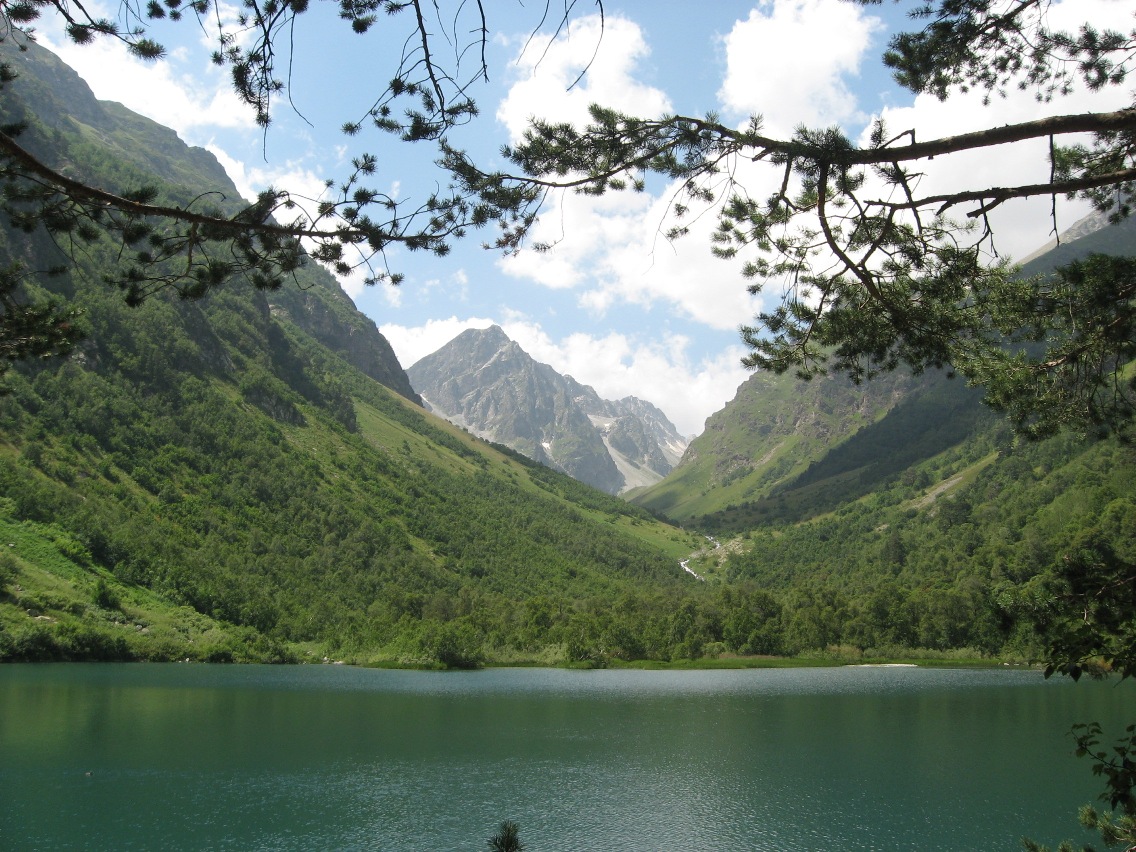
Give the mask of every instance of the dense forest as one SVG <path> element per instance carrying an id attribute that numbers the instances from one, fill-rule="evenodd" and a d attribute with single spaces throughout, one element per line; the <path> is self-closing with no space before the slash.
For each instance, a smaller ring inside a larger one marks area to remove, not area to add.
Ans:
<path id="1" fill-rule="evenodd" d="M 1042 653 L 1038 630 L 1057 614 L 1070 553 L 1136 560 L 1136 450 L 1115 440 L 1064 435 L 1041 442 L 1022 441 L 958 381 L 899 376 L 876 386 L 803 397 L 787 377 L 755 376 L 763 411 L 736 404 L 719 414 L 673 475 L 629 504 L 469 435 L 424 412 L 385 340 L 325 273 L 309 264 L 279 291 L 230 280 L 194 300 L 163 289 L 133 308 L 104 276 L 117 257 L 110 241 L 76 237 L 74 261 L 40 231 L 0 230 L 5 261 L 37 271 L 64 265 L 57 275 L 25 275 L 22 294 L 77 307 L 84 339 L 68 357 L 16 364 L 4 377 L 0 426 L 0 660 L 69 660 L 349 661 L 373 664 L 464 666 L 495 663 L 610 665 L 622 662 L 752 664 L 773 656 L 828 658 L 1036 659 Z M 184 147 L 170 131 L 91 97 L 81 82 L 44 51 L 32 50 L 14 92 L 40 101 L 34 116 L 11 97 L 3 120 L 24 123 L 23 138 L 46 162 L 77 163 L 110 188 L 146 179 L 162 197 L 184 198 L 227 180 L 211 156 Z M 774 453 L 746 443 L 756 434 L 784 438 Z M 790 406 L 818 402 L 807 417 Z"/>

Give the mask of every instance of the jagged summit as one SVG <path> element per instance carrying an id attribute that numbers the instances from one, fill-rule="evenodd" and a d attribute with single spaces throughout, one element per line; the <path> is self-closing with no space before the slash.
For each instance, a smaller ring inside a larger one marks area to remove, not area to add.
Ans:
<path id="1" fill-rule="evenodd" d="M 504 444 L 540 462 L 612 494 L 658 481 L 675 465 L 686 447 L 686 441 L 661 411 L 649 403 L 631 396 L 615 402 L 601 399 L 594 389 L 533 359 L 497 325 L 484 329 L 467 329 L 437 351 L 407 369 L 412 384 L 430 410 L 484 438 Z"/>

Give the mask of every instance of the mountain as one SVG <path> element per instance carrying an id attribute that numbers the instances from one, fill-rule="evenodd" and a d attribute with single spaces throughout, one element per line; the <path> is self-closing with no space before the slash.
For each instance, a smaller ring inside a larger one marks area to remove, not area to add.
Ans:
<path id="1" fill-rule="evenodd" d="M 805 383 L 788 374 L 755 373 L 740 386 L 734 399 L 708 420 L 705 431 L 692 441 L 683 461 L 661 482 L 626 495 L 632 502 L 681 522 L 720 533 L 807 519 L 872 493 L 896 475 L 1000 427 L 998 416 L 982 407 L 980 391 L 966 387 L 964 381 L 933 372 L 917 377 L 899 370 L 856 386 L 841 376 L 820 377 Z M 1039 250 L 1022 266 L 1022 275 L 1042 275 L 1091 252 L 1136 252 L 1136 219 L 1109 226 L 1107 215 L 1095 213 L 1083 218 L 1062 234 L 1061 240 Z"/>
<path id="2" fill-rule="evenodd" d="M 771 512 L 782 521 L 797 520 L 865 495 L 891 475 L 954 444 L 973 432 L 984 415 L 977 393 L 939 373 L 917 377 L 897 371 L 857 386 L 843 377 L 831 376 L 802 381 L 791 376 L 758 372 L 746 380 L 726 407 L 709 418 L 703 433 L 692 441 L 681 463 L 660 483 L 627 495 L 632 502 L 681 522 L 719 532 L 748 529 L 769 522 Z"/>
<path id="3" fill-rule="evenodd" d="M 1061 234 L 1060 243 L 1052 242 L 1028 257 L 1022 264 L 1022 274 L 1028 276 L 1047 273 L 1076 259 L 1091 253 L 1130 254 L 1136 252 L 1136 218 L 1129 217 L 1114 225 L 1109 223 L 1107 213 L 1093 212 L 1080 220 Z"/>
<path id="4" fill-rule="evenodd" d="M 55 297 L 81 310 L 85 339 L 68 358 L 21 363 L 8 372 L 0 402 L 0 582 L 0 659 L 317 659 L 323 656 L 465 666 L 484 658 L 588 659 L 598 645 L 597 614 L 620 599 L 668 612 L 690 582 L 678 563 L 692 549 L 690 536 L 617 499 L 478 439 L 425 412 L 385 339 L 324 270 L 309 262 L 280 290 L 265 292 L 234 279 L 196 302 L 162 291 L 134 309 L 103 278 L 118 258 L 118 246 L 104 236 L 69 257 L 43 231 L 27 234 L 0 225 L 0 262 L 21 261 L 32 271 L 67 264 L 64 275 L 26 277 L 25 298 Z M 163 198 L 188 200 L 213 191 L 234 199 L 237 192 L 211 154 L 185 146 L 173 132 L 94 96 L 72 71 L 36 44 L 19 53 L 0 46 L 20 76 L 4 88 L 2 124 L 26 124 L 19 138 L 41 161 L 115 192 L 152 184 Z"/>
<path id="5" fill-rule="evenodd" d="M 468 329 L 434 353 L 413 364 L 407 371 L 412 384 L 432 411 L 478 435 L 510 447 L 539 462 L 611 494 L 661 480 L 681 457 L 687 443 L 662 412 L 649 403 L 631 396 L 614 402 L 601 399 L 594 390 L 534 360 L 497 325 L 486 329 Z"/>
<path id="6" fill-rule="evenodd" d="M 1136 243 L 1136 224 L 1130 217 L 1114 225 L 1110 225 L 1109 218 L 1112 211 L 1105 212 L 1094 210 L 1060 232 L 1059 239 L 1053 239 L 1018 261 L 1023 267 L 1024 274 L 1029 275 L 1039 271 L 1047 271 L 1068 262 L 1072 258 L 1094 251 L 1110 252 L 1115 253 L 1121 250 L 1128 253 Z"/>
<path id="7" fill-rule="evenodd" d="M 86 340 L 67 358 L 20 363 L 6 373 L 0 401 L 0 660 L 71 660 L 346 661 L 379 665 L 468 666 L 489 662 L 600 665 L 619 660 L 677 661 L 796 654 L 842 661 L 899 658 L 1036 660 L 1044 649 L 1034 623 L 1054 614 L 1066 565 L 1136 564 L 1136 448 L 1067 434 L 1033 444 L 1021 441 L 961 383 L 941 375 L 893 376 L 857 387 L 833 379 L 800 384 L 790 377 L 752 376 L 666 479 L 631 496 L 714 538 L 662 523 L 653 513 L 469 433 L 424 410 L 381 337 L 326 273 L 309 263 L 282 289 L 266 293 L 233 279 L 196 302 L 162 291 L 134 309 L 103 278 L 117 263 L 120 246 L 99 237 L 69 257 L 43 232 L 21 233 L 0 220 L 0 263 L 22 261 L 30 271 L 68 264 L 64 275 L 24 277 L 24 298 L 53 297 L 81 310 Z M 235 191 L 208 153 L 185 147 L 172 131 L 99 101 L 60 62 L 36 47 L 11 57 L 21 77 L 0 98 L 0 125 L 26 124 L 19 138 L 43 162 L 116 192 L 151 183 L 164 200 Z M 652 453 L 646 441 L 670 427 L 656 410 L 633 401 L 607 404 L 582 385 L 532 368 L 512 375 L 513 400 L 540 398 L 564 419 L 592 425 L 591 445 Z M 521 356 L 491 332 L 479 362 L 487 376 Z M 631 412 L 643 428 L 615 427 Z"/>
<path id="8" fill-rule="evenodd" d="M 99 102 L 83 80 L 54 55 L 31 42 L 27 51 L 19 51 L 10 43 L 0 44 L 0 57 L 13 66 L 18 79 L 9 86 L 14 94 L 2 107 L 5 123 L 32 122 L 18 140 L 47 164 L 66 169 L 74 160 L 95 159 L 101 167 L 116 173 L 115 181 L 150 180 L 160 174 L 172 198 L 183 203 L 193 198 L 194 187 L 208 186 L 225 201 L 239 202 L 240 194 L 214 155 L 205 149 L 186 146 L 173 131 L 132 112 L 116 102 Z M 287 313 L 296 324 L 367 375 L 413 401 L 420 402 L 393 351 L 372 320 L 358 311 L 333 278 L 312 265 L 305 273 L 304 286 L 279 289 L 269 295 L 269 310 Z M 27 243 L 63 260 L 70 260 L 45 246 L 41 236 Z M 18 254 L 9 243 L 8 251 Z"/>

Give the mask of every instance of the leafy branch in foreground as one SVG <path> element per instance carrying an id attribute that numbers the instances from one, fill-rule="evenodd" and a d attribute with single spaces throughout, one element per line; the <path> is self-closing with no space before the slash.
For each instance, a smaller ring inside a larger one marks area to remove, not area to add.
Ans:
<path id="1" fill-rule="evenodd" d="M 405 191 L 400 199 L 376 186 L 398 177 L 380 174 L 378 157 L 370 152 L 357 155 L 345 177 L 326 181 L 323 196 L 313 199 L 270 188 L 251 203 L 210 192 L 192 199 L 169 199 L 157 187 L 99 185 L 73 172 L 71 163 L 37 155 L 36 134 L 43 130 L 32 102 L 21 116 L 6 109 L 0 127 L 0 204 L 14 227 L 31 233 L 43 227 L 65 251 L 73 253 L 94 242 L 111 240 L 119 246 L 120 264 L 106 274 L 134 304 L 163 289 L 174 288 L 182 297 L 195 298 L 238 276 L 262 289 L 276 288 L 310 257 L 343 276 L 362 268 L 367 283 L 399 283 L 402 275 L 387 268 L 386 253 L 392 246 L 444 256 L 467 229 L 504 219 L 531 202 L 532 191 L 519 186 L 487 199 L 436 186 L 422 195 Z M 165 47 L 152 37 L 155 24 L 191 20 L 214 39 L 213 62 L 229 71 L 235 92 L 262 127 L 269 127 L 274 102 L 289 93 L 294 34 L 316 7 L 307 0 L 244 0 L 235 11 L 211 0 L 151 0 L 145 5 L 120 2 L 117 19 L 98 17 L 85 6 L 64 0 L 0 0 L 0 90 L 7 92 L 17 77 L 16 51 L 27 51 L 34 37 L 33 25 L 47 14 L 61 20 L 68 38 L 81 46 L 102 37 L 118 40 L 136 57 L 152 61 L 165 55 Z M 357 120 L 345 123 L 341 130 L 350 137 L 369 127 L 407 143 L 434 142 L 477 115 L 471 87 L 488 77 L 485 48 L 489 30 L 483 3 L 427 3 L 422 0 L 338 0 L 338 15 L 358 35 L 403 24 L 402 52 L 391 55 L 389 83 L 377 85 L 373 100 Z M 576 2 L 558 11 L 546 3 L 542 21 L 559 19 L 562 28 L 576 12 Z M 602 13 L 602 0 L 591 0 Z"/>
<path id="2" fill-rule="evenodd" d="M 49 357 L 65 354 L 81 336 L 76 322 L 80 316 L 77 310 L 63 308 L 51 302 L 28 305 L 18 296 L 24 273 L 18 265 L 0 269 L 0 364 L 35 357 Z"/>
<path id="3" fill-rule="evenodd" d="M 121 195 L 82 183 L 37 160 L 8 135 L 0 131 L 0 179 L 3 183 L 3 208 L 16 228 L 31 232 L 43 225 L 57 240 L 65 239 L 74 244 L 111 237 L 120 243 L 128 259 L 106 279 L 124 289 L 129 303 L 136 304 L 163 288 L 174 287 L 183 297 L 195 298 L 241 274 L 259 289 L 274 289 L 310 256 L 345 275 L 353 270 L 345 252 L 352 247 L 366 260 L 397 244 L 409 250 L 447 254 L 451 240 L 461 237 L 466 227 L 503 214 L 501 209 L 455 195 L 432 194 L 421 206 L 406 211 L 395 198 L 364 188 L 359 182 L 376 171 L 376 160 L 368 155 L 354 162 L 354 171 L 338 189 L 339 201 L 319 201 L 314 217 L 299 213 L 296 199 L 287 191 L 267 190 L 252 204 L 226 214 L 225 197 L 200 196 L 185 204 L 157 203 L 158 189 L 145 186 Z M 389 276 L 381 272 L 368 278 L 370 284 Z M 367 207 L 383 212 L 382 218 L 365 213 Z M 284 216 L 294 217 L 283 225 L 277 221 Z M 396 273 L 388 277 L 396 284 L 401 279 Z"/>
<path id="4" fill-rule="evenodd" d="M 1086 673 L 1093 678 L 1114 674 L 1126 679 L 1136 673 L 1136 505 L 1130 502 L 1106 510 L 1098 528 L 1087 531 L 1071 548 L 1052 575 L 1039 577 L 1034 583 L 1041 605 L 1035 608 L 1035 625 L 1047 641 L 1045 675 L 1062 674 L 1077 680 Z M 1097 832 L 1109 848 L 1122 843 L 1127 850 L 1136 847 L 1136 725 L 1128 725 L 1125 734 L 1109 747 L 1101 746 L 1103 731 L 1099 722 L 1075 725 L 1072 730 L 1077 756 L 1090 758 L 1093 774 L 1105 778 L 1105 789 L 1100 797 L 1113 810 L 1101 812 L 1091 805 L 1082 806 L 1078 817 L 1084 827 Z M 1022 842 L 1029 852 L 1045 852 L 1045 848 L 1026 838 Z M 1058 848 L 1059 852 L 1074 852 L 1073 844 L 1064 841 Z"/>
<path id="5" fill-rule="evenodd" d="M 1093 774 L 1105 777 L 1106 791 L 1099 797 L 1114 810 L 1102 812 L 1089 803 L 1079 810 L 1078 818 L 1084 828 L 1098 833 L 1103 843 L 1109 848 L 1120 846 L 1129 851 L 1136 847 L 1136 763 L 1136 725 L 1127 726 L 1124 734 L 1110 747 L 1101 746 L 1102 729 L 1098 722 L 1074 725 L 1071 733 L 1076 744 L 1076 756 L 1090 758 Z M 1048 852 L 1048 848 L 1028 838 L 1023 838 L 1023 847 L 1029 852 Z M 1057 852 L 1076 852 L 1072 842 L 1064 841 L 1057 848 Z M 1084 846 L 1080 852 L 1092 852 L 1092 847 Z"/>
<path id="6" fill-rule="evenodd" d="M 742 258 L 752 294 L 779 288 L 779 303 L 740 331 L 750 350 L 746 366 L 811 375 L 833 369 L 859 380 L 904 364 L 918 370 L 949 365 L 979 384 L 997 387 L 990 400 L 1009 409 L 1024 432 L 1040 437 L 1068 424 L 1125 432 L 1131 427 L 1136 385 L 1118 376 L 1116 367 L 1132 358 L 1132 290 L 1098 262 L 1049 281 L 1020 282 L 997 250 L 990 212 L 1013 199 L 1062 196 L 1085 198 L 1117 220 L 1126 216 L 1136 173 L 1136 109 L 1064 114 L 921 142 L 914 127 L 895 134 L 877 119 L 866 146 L 857 146 L 839 129 L 798 129 L 789 139 L 765 136 L 760 115 L 742 129 L 726 126 L 713 115 L 639 118 L 594 105 L 587 127 L 534 120 L 520 143 L 503 151 L 519 173 L 483 173 L 462 153 L 447 149 L 444 161 L 464 190 L 497 193 L 505 187 L 540 190 L 506 226 L 496 246 L 511 251 L 520 245 L 548 193 L 559 189 L 593 196 L 628 189 L 642 191 L 652 175 L 677 184 L 668 238 L 686 235 L 692 210 L 713 207 L 719 217 L 711 248 L 721 258 Z M 1093 90 L 1123 84 L 1136 35 L 1096 30 L 1088 22 L 1075 34 L 1050 31 L 1046 25 L 1047 0 L 941 0 L 917 5 L 912 15 L 926 22 L 923 31 L 897 35 L 884 58 L 902 84 L 946 98 L 952 90 L 976 87 L 1000 95 L 1011 84 L 1034 91 L 1043 103 L 1072 91 L 1077 82 Z M 1031 142 L 1048 143 L 1047 179 L 1033 184 L 967 187 L 943 193 L 920 193 L 925 161 Z M 1055 305 L 1068 312 L 1055 318 Z"/>
<path id="7" fill-rule="evenodd" d="M 501 823 L 497 833 L 491 836 L 487 842 L 488 848 L 494 852 L 522 852 L 526 848 L 524 842 L 519 839 L 519 826 L 514 821 L 506 820 Z"/>

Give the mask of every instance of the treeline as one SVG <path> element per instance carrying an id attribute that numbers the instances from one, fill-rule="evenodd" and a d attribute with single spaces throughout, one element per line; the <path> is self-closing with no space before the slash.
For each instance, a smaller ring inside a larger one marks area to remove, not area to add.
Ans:
<path id="1" fill-rule="evenodd" d="M 100 572 L 77 539 L 44 525 L 54 543 L 87 572 L 70 584 L 78 593 L 70 599 L 26 587 L 31 571 L 15 555 L 3 554 L 0 603 L 18 606 L 38 619 L 0 628 L 0 658 L 11 660 L 91 660 L 307 661 L 328 657 L 358 662 L 468 667 L 486 663 L 576 663 L 599 667 L 622 661 L 670 661 L 758 655 L 775 656 L 826 653 L 891 657 L 956 651 L 971 657 L 1004 654 L 1026 659 L 1033 652 L 1032 635 L 1016 629 L 1015 621 L 981 588 L 942 595 L 939 590 L 904 591 L 894 584 L 883 583 L 866 596 L 854 597 L 831 587 L 795 589 L 778 596 L 751 583 L 652 590 L 642 588 L 608 596 L 573 597 L 544 593 L 521 599 L 467 585 L 455 590 L 417 590 L 395 582 L 379 588 L 369 607 L 336 606 L 334 597 L 320 601 L 308 611 L 329 617 L 331 626 L 317 642 L 295 642 L 283 625 L 240 626 L 221 617 L 194 623 L 190 607 L 173 608 L 175 615 L 190 622 L 157 636 L 153 631 L 169 618 L 153 607 L 167 595 L 152 595 L 148 608 L 140 593 L 151 591 Z"/>
<path id="2" fill-rule="evenodd" d="M 749 533 L 744 551 L 728 560 L 729 580 L 755 582 L 787 598 L 809 601 L 814 634 L 830 644 L 943 648 L 964 645 L 991 652 L 1027 652 L 1039 641 L 1035 630 L 1062 606 L 1061 591 L 1069 586 L 1070 557 L 1091 542 L 1103 562 L 1136 564 L 1136 449 L 1113 440 L 1095 440 L 1066 435 L 1040 443 L 1016 442 L 1006 431 L 993 430 L 918 468 L 906 471 L 871 496 L 807 523 L 767 528 Z"/>
<path id="3" fill-rule="evenodd" d="M 117 247 L 95 236 L 59 276 L 27 278 L 25 296 L 63 298 L 80 310 L 87 339 L 67 361 L 20 365 L 5 377 L 0 409 L 0 652 L 3 659 L 350 660 L 462 667 L 488 661 L 589 663 L 811 653 L 1034 654 L 1037 625 L 1059 591 L 1068 552 L 1136 562 L 1136 467 L 1130 447 L 1066 438 L 1020 446 L 1003 430 L 987 428 L 959 396 L 910 403 L 898 433 L 884 422 L 767 499 L 702 517 L 707 532 L 743 532 L 720 565 L 715 554 L 694 562 L 708 583 L 688 577 L 677 564 L 702 541 L 620 501 L 440 423 L 375 381 L 400 375 L 328 278 L 301 270 L 294 293 L 269 295 L 233 280 L 197 302 L 162 293 L 131 310 L 102 276 L 116 261 Z M 71 107 L 46 108 L 53 95 L 45 85 L 37 89 L 35 117 L 7 100 L 0 110 L 9 120 L 29 119 L 26 135 L 46 162 L 79 162 L 108 187 L 140 184 L 157 164 L 168 179 L 153 181 L 163 198 L 187 199 L 217 181 L 216 164 L 186 156 L 173 134 L 106 108 L 96 133 L 77 133 Z M 64 256 L 45 235 L 0 228 L 0 256 L 38 270 L 59 266 Z M 930 423 L 938 445 L 958 445 L 912 467 L 896 443 Z M 823 401 L 814 441 L 850 415 Z"/>
<path id="4" fill-rule="evenodd" d="M 752 535 L 746 549 L 728 558 L 726 582 L 661 581 L 650 576 L 619 583 L 581 576 L 568 562 L 559 564 L 560 584 L 534 573 L 503 584 L 503 546 L 475 523 L 445 539 L 447 569 L 392 545 L 386 570 L 378 570 L 367 541 L 382 538 L 367 526 L 355 537 L 347 525 L 327 524 L 328 534 L 344 546 L 313 553 L 311 566 L 288 561 L 288 547 L 256 533 L 239 549 L 245 561 L 232 561 L 219 543 L 207 553 L 231 574 L 217 601 L 243 601 L 245 608 L 227 612 L 213 601 L 193 601 L 164 577 L 134 577 L 118 563 L 102 580 L 85 531 L 65 532 L 55 523 L 24 521 L 22 527 L 48 529 L 58 553 L 87 571 L 85 599 L 52 610 L 16 591 L 22 571 L 10 571 L 0 603 L 38 606 L 55 620 L 0 633 L 0 654 L 9 659 L 308 659 L 326 656 L 363 662 L 466 666 L 490 662 L 578 663 L 596 666 L 635 660 L 671 661 L 754 655 L 840 654 L 891 657 L 926 654 L 1039 658 L 1037 625 L 1045 620 L 1065 557 L 1088 540 L 1125 560 L 1136 561 L 1136 504 L 1131 495 L 1132 449 L 1109 442 L 1082 443 L 1067 439 L 1064 445 L 1025 445 L 981 469 L 970 484 L 923 507 L 927 489 L 903 484 L 835 517 Z M 137 626 L 142 610 L 130 603 L 140 586 L 166 599 L 183 600 L 218 621 L 210 642 L 155 645 L 136 631 L 119 630 L 115 622 Z M 280 591 L 265 600 L 237 580 L 253 576 L 264 589 L 294 584 L 304 605 Z M 519 508 L 508 502 L 509 488 L 488 487 L 504 507 L 497 520 Z M 530 532 L 556 542 L 555 524 L 546 517 Z M 325 587 L 306 585 L 305 575 L 319 563 Z M 8 487 L 16 495 L 5 505 L 13 515 L 25 493 Z M 588 556 L 603 562 L 617 557 L 600 550 Z M 264 574 L 264 563 L 275 563 L 278 578 Z M 160 539 L 176 530 L 158 528 Z M 454 497 L 468 505 L 470 494 Z"/>
<path id="5" fill-rule="evenodd" d="M 472 665 L 487 661 L 608 662 L 827 652 L 897 655 L 916 651 L 1028 657 L 1035 654 L 1038 593 L 1083 535 L 1098 530 L 1115 551 L 1128 554 L 1136 520 L 1136 459 L 1130 446 L 1065 437 L 1037 444 L 1018 444 L 1005 430 L 991 430 L 917 467 L 892 475 L 868 496 L 805 523 L 769 525 L 747 533 L 707 584 L 694 582 L 670 556 L 631 532 L 661 527 L 647 513 L 509 453 L 477 445 L 379 387 L 268 310 L 262 294 L 233 289 L 200 304 L 158 298 L 129 311 L 114 294 L 94 289 L 76 295 L 96 333 L 77 359 L 14 370 L 0 404 L 0 489 L 10 521 L 52 531 L 80 595 L 55 597 L 28 586 L 28 561 L 11 563 L 0 603 L 0 657 L 11 659 L 304 659 L 323 656 L 413 664 Z M 153 639 L 154 600 L 198 614 L 211 624 Z"/>
<path id="6" fill-rule="evenodd" d="M 1067 437 L 1024 445 L 998 429 L 887 480 L 871 495 L 811 521 L 750 531 L 707 584 L 695 582 L 669 557 L 628 532 L 659 525 L 644 512 L 507 452 L 481 449 L 365 379 L 264 308 L 261 294 L 233 291 L 202 305 L 158 299 L 130 312 L 111 294 L 95 291 L 81 295 L 88 321 L 101 330 L 77 360 L 15 370 L 0 401 L 0 487 L 9 521 L 45 532 L 68 567 L 79 597 L 53 596 L 28 585 L 30 565 L 15 551 L 0 602 L 0 657 L 8 659 L 345 659 L 462 666 L 494 661 L 607 662 L 827 652 L 897 655 L 922 651 L 1026 657 L 1036 654 L 1037 591 L 1086 532 L 1098 529 L 1118 552 L 1128 553 L 1136 519 L 1136 460 L 1130 447 Z M 154 601 L 189 610 L 211 623 L 154 639 Z M 353 417 L 342 416 L 344 394 Z"/>
<path id="7" fill-rule="evenodd" d="M 473 441 L 377 384 L 377 378 L 406 393 L 410 387 L 385 342 L 320 269 L 301 269 L 287 292 L 268 294 L 234 279 L 197 301 L 161 291 L 133 309 L 103 276 L 116 266 L 118 246 L 94 234 L 77 234 L 73 263 L 42 233 L 0 228 L 0 256 L 33 269 L 67 267 L 57 276 L 27 276 L 24 295 L 30 299 L 61 298 L 80 310 L 84 341 L 67 361 L 20 365 L 8 373 L 0 400 L 0 490 L 9 523 L 45 548 L 34 556 L 14 547 L 0 606 L 0 655 L 9 658 L 277 658 L 286 646 L 293 653 L 353 648 L 398 655 L 433 649 L 432 629 L 468 615 L 472 599 L 506 610 L 537 593 L 554 594 L 573 601 L 617 595 L 641 584 L 665 589 L 682 581 L 674 543 L 687 537 L 612 496 L 583 494 L 584 487 Z M 54 92 L 29 66 L 21 77 L 37 108 L 24 111 L 14 96 L 0 111 L 27 124 L 23 135 L 46 162 L 79 162 L 91 180 L 112 189 L 151 183 L 162 198 L 187 200 L 218 182 L 217 163 L 183 148 L 171 132 L 115 108 L 93 106 L 85 90 Z M 163 606 L 183 609 L 157 642 Z M 97 124 L 99 133 L 85 133 L 68 115 Z M 95 594 L 99 581 L 111 596 Z"/>
<path id="8" fill-rule="evenodd" d="M 7 393 L 0 397 L 0 488 L 13 520 L 53 526 L 77 544 L 78 563 L 120 590 L 142 589 L 226 625 L 252 631 L 279 647 L 317 644 L 331 651 L 388 649 L 395 657 L 434 656 L 430 631 L 483 606 L 505 611 L 538 592 L 578 599 L 616 595 L 641 583 L 665 588 L 683 582 L 675 557 L 629 532 L 634 525 L 662 526 L 643 511 L 512 455 L 502 455 L 436 421 L 360 373 L 286 321 L 273 316 L 263 293 L 233 288 L 198 304 L 159 296 L 131 310 L 113 292 L 83 287 L 74 296 L 92 333 L 79 355 L 61 363 L 19 366 L 6 377 Z M 155 650 L 128 637 L 129 650 L 110 642 L 102 652 L 66 632 L 76 613 L 36 604 L 35 641 L 15 641 L 23 595 L 8 585 L 9 617 L 0 619 L 0 655 L 22 658 L 209 656 L 200 649 Z"/>

